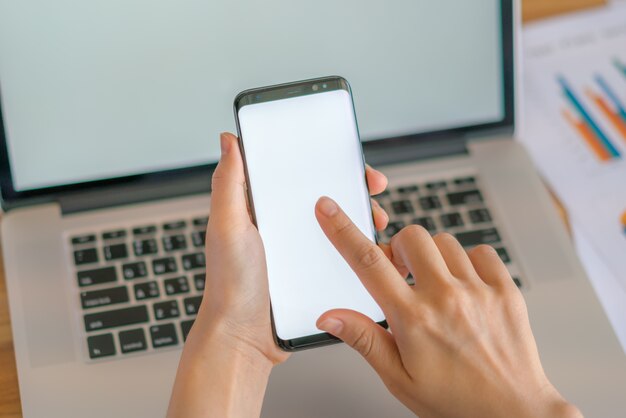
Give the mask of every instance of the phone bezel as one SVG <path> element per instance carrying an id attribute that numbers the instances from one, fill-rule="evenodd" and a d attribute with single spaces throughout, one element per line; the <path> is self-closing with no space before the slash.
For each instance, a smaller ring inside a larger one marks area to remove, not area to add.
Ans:
<path id="1" fill-rule="evenodd" d="M 365 174 L 365 161 L 354 106 L 350 85 L 345 78 L 337 76 L 324 77 L 275 85 L 245 90 L 238 94 L 234 100 L 234 110 L 239 148 L 243 159 L 245 176 L 247 185 L 246 190 L 251 216 L 256 227 L 257 224 L 245 152 L 238 113 L 243 106 L 315 94 L 321 94 L 336 90 L 346 90 L 350 97 L 356 125 L 357 137 L 361 151 L 361 158 L 363 166 L 363 170 Z M 271 308 L 271 297 L 270 299 L 270 313 L 273 337 L 277 345 L 284 351 L 291 352 L 339 343 L 340 339 L 328 333 L 322 333 L 286 340 L 280 338 L 276 331 L 273 312 Z M 374 241 L 378 245 L 378 235 L 374 225 L 371 203 L 368 198 L 369 209 L 372 216 L 370 220 L 374 236 Z M 387 322 L 384 320 L 377 323 L 387 329 Z M 368 187 L 366 176 L 363 180 Z M 313 87 L 317 85 L 317 90 Z"/>

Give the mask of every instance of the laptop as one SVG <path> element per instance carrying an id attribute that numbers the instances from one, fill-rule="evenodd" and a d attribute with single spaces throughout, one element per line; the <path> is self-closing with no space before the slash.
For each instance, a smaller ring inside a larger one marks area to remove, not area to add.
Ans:
<path id="1" fill-rule="evenodd" d="M 517 10 L 511 0 L 408 2 L 381 3 L 377 1 L 296 3 L 284 0 L 224 2 L 71 2 L 59 0 L 35 6 L 27 2 L 0 2 L 1 174 L 2 206 L 2 244 L 23 413 L 25 417 L 164 417 L 181 349 L 201 301 L 205 273 L 204 236 L 210 204 L 210 177 L 219 156 L 218 132 L 233 129 L 232 99 L 242 89 L 332 74 L 342 75 L 351 82 L 367 161 L 389 175 L 389 190 L 377 198 L 392 217 L 383 241 L 407 224 L 419 223 L 433 233 L 450 231 L 468 248 L 484 242 L 497 248 L 524 296 L 546 373 L 566 398 L 578 404 L 588 416 L 616 416 L 626 409 L 626 359 L 528 156 L 515 139 L 516 98 L 515 43 Z M 389 394 L 369 366 L 345 344 L 298 353 L 272 371 L 262 417 L 411 417 L 411 413 Z"/>

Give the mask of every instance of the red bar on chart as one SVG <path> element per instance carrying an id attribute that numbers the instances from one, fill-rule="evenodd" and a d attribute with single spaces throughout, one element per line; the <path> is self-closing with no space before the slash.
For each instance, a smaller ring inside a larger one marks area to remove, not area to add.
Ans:
<path id="1" fill-rule="evenodd" d="M 576 119 L 569 110 L 564 109 L 563 114 L 568 123 L 575 129 L 600 161 L 605 162 L 611 160 L 612 156 L 599 140 L 597 138 L 591 129 L 583 122 Z"/>
<path id="2" fill-rule="evenodd" d="M 620 114 L 613 110 L 611 107 L 603 97 L 595 93 L 591 90 L 587 90 L 586 93 L 591 99 L 599 108 L 602 112 L 609 120 L 614 127 L 622 136 L 626 141 L 626 121 L 623 120 Z"/>

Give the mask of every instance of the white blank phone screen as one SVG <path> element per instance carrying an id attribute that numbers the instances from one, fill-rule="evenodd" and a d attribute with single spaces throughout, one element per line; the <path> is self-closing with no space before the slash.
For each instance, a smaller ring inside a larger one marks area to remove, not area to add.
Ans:
<path id="1" fill-rule="evenodd" d="M 327 92 L 243 106 L 238 113 L 242 140 L 247 162 L 250 187 L 258 228 L 265 247 L 271 300 L 276 332 L 279 338 L 287 340 L 321 333 L 315 324 L 320 315 L 332 308 L 344 308 L 356 310 L 378 322 L 384 319 L 383 313 L 345 261 L 327 239 L 316 220 L 314 208 L 320 196 L 328 196 L 335 200 L 368 238 L 375 240 L 361 151 L 351 97 L 345 89 Z"/>

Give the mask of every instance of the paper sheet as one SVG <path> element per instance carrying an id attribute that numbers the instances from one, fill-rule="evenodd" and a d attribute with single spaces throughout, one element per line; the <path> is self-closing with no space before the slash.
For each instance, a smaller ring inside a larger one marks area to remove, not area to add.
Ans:
<path id="1" fill-rule="evenodd" d="M 527 26 L 524 33 L 524 71 L 525 92 L 522 142 L 526 145 L 539 169 L 568 209 L 572 221 L 621 287 L 626 292 L 626 221 L 624 213 L 626 209 L 626 8 L 622 1 L 607 7 L 541 22 Z"/>

